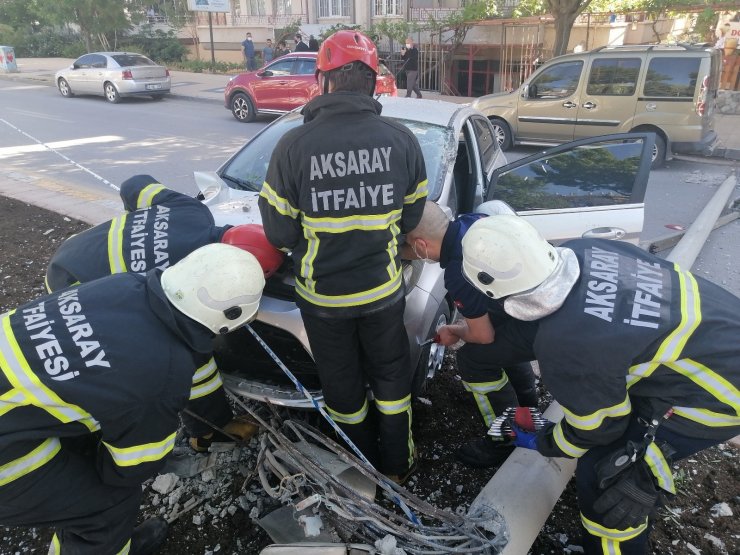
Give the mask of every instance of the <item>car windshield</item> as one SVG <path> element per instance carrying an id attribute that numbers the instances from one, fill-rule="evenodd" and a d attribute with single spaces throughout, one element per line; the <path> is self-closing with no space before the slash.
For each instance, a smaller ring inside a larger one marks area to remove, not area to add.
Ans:
<path id="1" fill-rule="evenodd" d="M 296 112 L 282 118 L 274 124 L 269 126 L 242 149 L 236 155 L 220 173 L 222 177 L 231 188 L 258 192 L 264 183 L 269 161 L 276 144 L 285 133 L 301 124 L 304 116 Z M 418 139 L 424 155 L 426 165 L 430 200 L 437 200 L 444 184 L 440 181 L 445 177 L 445 169 L 456 154 L 456 143 L 451 129 L 444 126 L 417 121 L 392 118 L 410 129 Z"/>
<path id="2" fill-rule="evenodd" d="M 151 60 L 141 55 L 133 54 L 117 54 L 112 56 L 112 57 L 120 67 L 135 66 L 153 66 L 158 65 Z"/>

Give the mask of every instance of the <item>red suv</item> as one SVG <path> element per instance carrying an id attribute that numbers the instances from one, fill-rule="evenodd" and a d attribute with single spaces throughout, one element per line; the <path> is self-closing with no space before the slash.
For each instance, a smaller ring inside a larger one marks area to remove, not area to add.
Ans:
<path id="1" fill-rule="evenodd" d="M 225 107 L 230 110 L 236 119 L 241 122 L 252 122 L 258 114 L 281 114 L 303 105 L 320 93 L 315 77 L 317 53 L 313 52 L 301 52 L 284 55 L 258 70 L 241 74 L 231 79 L 225 89 Z M 385 96 L 397 96 L 397 90 L 394 76 L 384 65 L 380 64 L 375 94 Z"/>

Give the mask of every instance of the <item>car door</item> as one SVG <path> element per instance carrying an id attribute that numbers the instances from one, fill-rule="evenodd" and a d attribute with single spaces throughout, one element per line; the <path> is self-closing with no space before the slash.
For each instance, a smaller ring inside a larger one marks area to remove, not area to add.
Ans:
<path id="1" fill-rule="evenodd" d="M 65 76 L 71 88 L 74 93 L 88 93 L 92 92 L 92 86 L 90 80 L 90 73 L 95 56 L 91 53 L 80 57 L 73 63 L 72 68 Z"/>
<path id="2" fill-rule="evenodd" d="M 102 55 L 92 55 L 90 67 L 87 71 L 89 91 L 101 95 L 104 93 L 104 83 L 108 77 L 108 68 L 107 70 L 108 61 L 106 57 Z"/>
<path id="3" fill-rule="evenodd" d="M 548 241 L 557 244 L 578 237 L 616 239 L 638 244 L 643 225 L 644 211 L 644 197 L 649 173 L 654 137 L 651 133 L 626 133 L 584 139 L 555 147 L 499 168 L 493 174 L 485 200 L 503 200 L 536 227 Z"/>
<path id="4" fill-rule="evenodd" d="M 294 67 L 293 72 L 291 87 L 293 91 L 293 99 L 294 107 L 301 106 L 306 103 L 319 94 L 319 86 L 316 79 L 316 58 L 298 58 Z"/>
<path id="5" fill-rule="evenodd" d="M 584 62 L 580 59 L 555 63 L 545 68 L 520 89 L 516 122 L 517 128 L 515 132 L 517 140 L 537 142 L 558 142 L 569 141 L 573 139 L 579 104 L 579 84 L 582 77 Z"/>
<path id="6" fill-rule="evenodd" d="M 282 57 L 257 73 L 257 77 L 252 84 L 252 92 L 255 102 L 258 111 L 288 111 L 295 107 L 292 101 L 292 92 L 290 86 L 292 79 L 292 73 L 295 62 L 295 57 Z"/>
<path id="7" fill-rule="evenodd" d="M 625 56 L 624 57 L 592 58 L 584 92 L 580 95 L 574 138 L 578 139 L 623 131 L 631 129 L 637 103 L 637 82 L 641 67 L 641 58 Z"/>

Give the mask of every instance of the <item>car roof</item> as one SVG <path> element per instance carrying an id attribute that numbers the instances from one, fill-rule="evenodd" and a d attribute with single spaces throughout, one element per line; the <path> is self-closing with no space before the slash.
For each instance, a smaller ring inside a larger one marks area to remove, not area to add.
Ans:
<path id="1" fill-rule="evenodd" d="M 117 55 L 134 55 L 141 56 L 145 58 L 150 59 L 146 55 L 136 52 L 119 51 L 111 52 L 90 52 L 82 55 L 91 55 L 93 54 L 98 55 L 102 55 L 111 57 Z"/>
<path id="2" fill-rule="evenodd" d="M 460 104 L 446 101 L 391 97 L 381 97 L 379 101 L 383 107 L 382 115 L 400 119 L 408 119 L 437 125 L 448 126 L 454 120 L 463 118 L 478 112 L 466 104 Z"/>

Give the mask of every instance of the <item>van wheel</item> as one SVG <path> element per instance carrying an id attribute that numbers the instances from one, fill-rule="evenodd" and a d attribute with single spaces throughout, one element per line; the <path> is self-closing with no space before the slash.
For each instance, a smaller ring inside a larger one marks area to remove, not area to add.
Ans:
<path id="1" fill-rule="evenodd" d="M 496 139 L 501 150 L 505 151 L 510 149 L 512 146 L 512 136 L 511 131 L 507 123 L 503 120 L 499 118 L 489 118 L 494 130 L 494 136 Z"/>
<path id="2" fill-rule="evenodd" d="M 651 169 L 656 169 L 660 168 L 664 165 L 665 161 L 666 151 L 666 143 L 664 139 L 660 135 L 656 133 L 655 136 L 655 140 L 652 152 L 651 165 Z"/>

